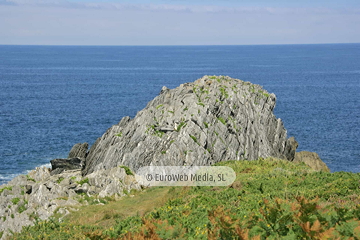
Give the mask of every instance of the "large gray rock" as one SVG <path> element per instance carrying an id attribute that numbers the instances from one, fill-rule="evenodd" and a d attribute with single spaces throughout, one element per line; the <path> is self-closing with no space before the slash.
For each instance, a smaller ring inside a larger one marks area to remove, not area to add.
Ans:
<path id="1" fill-rule="evenodd" d="M 302 151 L 300 152 L 296 152 L 294 160 L 294 162 L 302 162 L 314 170 L 319 171 L 331 172 L 330 171 L 330 170 L 326 164 L 321 160 L 318 154 L 314 152 Z"/>
<path id="2" fill-rule="evenodd" d="M 258 158 L 271 156 L 284 159 L 293 160 L 296 146 L 295 141 L 287 141 L 287 134 L 281 119 L 277 119 L 273 114 L 276 98 L 274 94 L 269 93 L 260 86 L 228 77 L 205 76 L 195 82 L 183 84 L 172 90 L 163 87 L 159 95 L 154 99 L 132 119 L 125 117 L 116 125 L 107 130 L 103 136 L 99 138 L 91 148 L 86 158 L 83 176 L 98 170 L 109 169 L 121 165 L 125 165 L 135 170 L 143 166 L 154 165 L 210 165 L 217 162 L 227 160 L 253 160 Z"/>

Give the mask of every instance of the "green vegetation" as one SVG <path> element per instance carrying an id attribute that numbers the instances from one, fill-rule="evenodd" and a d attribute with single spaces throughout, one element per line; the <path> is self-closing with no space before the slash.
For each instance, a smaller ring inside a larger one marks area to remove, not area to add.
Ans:
<path id="1" fill-rule="evenodd" d="M 20 200 L 20 198 L 16 197 L 12 199 L 11 202 L 15 205 L 17 205 Z"/>
<path id="2" fill-rule="evenodd" d="M 150 129 L 154 130 L 152 131 L 153 133 L 151 134 L 157 136 L 161 138 L 165 133 L 164 131 L 160 130 L 157 129 L 158 124 L 156 125 L 152 125 L 147 128 L 146 132 L 147 134 L 150 130 Z"/>
<path id="3" fill-rule="evenodd" d="M 76 182 L 81 185 L 81 186 L 86 183 L 89 183 L 89 179 L 88 178 L 84 178 L 86 179 L 83 179 L 79 181 Z"/>
<path id="4" fill-rule="evenodd" d="M 190 135 L 189 134 L 190 138 L 192 138 L 195 143 L 199 144 L 196 137 L 192 135 Z"/>
<path id="5" fill-rule="evenodd" d="M 206 129 L 207 128 L 209 127 L 209 124 L 206 122 L 203 122 Z"/>
<path id="6" fill-rule="evenodd" d="M 121 166 L 119 167 L 124 169 L 126 174 L 129 175 L 135 176 L 134 175 L 132 171 L 131 171 L 129 167 L 125 166 Z"/>
<path id="7" fill-rule="evenodd" d="M 26 204 L 21 204 L 18 209 L 18 212 L 21 213 L 27 210 L 26 206 L 24 205 Z"/>
<path id="8" fill-rule="evenodd" d="M 343 172 L 330 173 L 313 171 L 304 164 L 269 158 L 252 161 L 227 161 L 215 165 L 232 167 L 237 175 L 235 182 L 229 186 L 223 187 L 155 187 L 136 193 L 133 198 L 127 197 L 119 201 L 112 202 L 102 206 L 98 205 L 85 206 L 67 216 L 62 223 L 52 220 L 44 222 L 37 222 L 33 227 L 25 227 L 21 233 L 14 234 L 13 239 L 117 239 L 121 238 L 128 239 L 359 239 L 360 233 L 360 190 L 359 186 L 360 174 Z"/>
<path id="9" fill-rule="evenodd" d="M 254 85 L 250 85 L 250 87 L 249 88 L 252 93 L 255 93 L 255 89 Z"/>
<path id="10" fill-rule="evenodd" d="M 28 175 L 26 175 L 28 181 L 31 181 L 36 182 L 35 179 L 32 178 Z"/>
<path id="11" fill-rule="evenodd" d="M 178 126 L 177 126 L 176 130 L 178 133 L 181 129 L 181 128 L 186 126 L 186 123 L 183 121 L 182 120 Z"/>
<path id="12" fill-rule="evenodd" d="M 220 86 L 220 91 L 221 95 L 225 98 L 228 98 L 229 96 L 226 90 L 225 91 L 225 86 L 221 87 Z"/>
<path id="13" fill-rule="evenodd" d="M 216 118 L 222 123 L 225 125 L 226 125 L 226 120 L 224 118 L 220 117 Z"/>
<path id="14" fill-rule="evenodd" d="M 199 105 L 203 107 L 205 107 L 204 103 L 200 102 L 198 102 L 197 105 Z"/>
<path id="15" fill-rule="evenodd" d="M 158 109 L 162 107 L 164 105 L 162 104 L 159 105 L 155 108 Z"/>
<path id="16" fill-rule="evenodd" d="M 166 151 L 164 150 L 165 151 L 161 151 L 161 154 L 166 154 Z"/>
<path id="17" fill-rule="evenodd" d="M 114 136 L 122 137 L 122 132 L 119 132 L 119 133 Z"/>
<path id="18" fill-rule="evenodd" d="M 64 177 L 60 177 L 57 181 L 58 185 L 59 184 L 64 180 Z"/>
<path id="19" fill-rule="evenodd" d="M 12 191 L 12 187 L 5 187 L 0 189 L 0 194 L 5 190 L 7 190 Z"/>

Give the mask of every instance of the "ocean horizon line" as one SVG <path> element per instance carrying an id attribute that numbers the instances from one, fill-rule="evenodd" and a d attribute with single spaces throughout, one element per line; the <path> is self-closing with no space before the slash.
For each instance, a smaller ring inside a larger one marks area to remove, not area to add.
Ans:
<path id="1" fill-rule="evenodd" d="M 144 45 L 138 44 L 140 45 L 114 45 L 110 44 L 108 45 L 86 44 L 83 45 L 79 44 L 0 44 L 0 46 L 20 46 L 47 47 L 203 47 L 212 47 L 210 46 L 219 47 L 225 46 L 223 47 L 238 46 L 292 46 L 297 45 L 297 46 L 320 45 L 347 45 L 360 44 L 360 42 L 353 42 L 349 43 L 290 43 L 268 44 L 172 44 Z"/>

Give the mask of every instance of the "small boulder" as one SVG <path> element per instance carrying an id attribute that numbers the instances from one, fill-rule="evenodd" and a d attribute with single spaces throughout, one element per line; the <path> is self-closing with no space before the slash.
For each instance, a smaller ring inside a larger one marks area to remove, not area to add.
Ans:
<path id="1" fill-rule="evenodd" d="M 295 153 L 295 157 L 293 162 L 303 162 L 311 168 L 317 171 L 331 172 L 330 171 L 330 170 L 327 166 L 320 158 L 318 154 L 314 152 L 302 151 L 301 152 L 297 152 Z"/>

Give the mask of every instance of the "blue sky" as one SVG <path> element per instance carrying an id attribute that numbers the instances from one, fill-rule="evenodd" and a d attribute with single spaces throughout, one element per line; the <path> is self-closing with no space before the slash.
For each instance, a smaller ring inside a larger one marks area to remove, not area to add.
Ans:
<path id="1" fill-rule="evenodd" d="M 158 0 L 154 1 L 136 0 L 111 1 L 107 0 L 0 0 L 0 44 L 73 45 L 237 45 L 260 44 L 301 44 L 324 43 L 360 43 L 360 0 L 329 0 L 325 1 L 307 0 L 298 1 L 270 0 L 265 1 L 233 0 Z"/>

